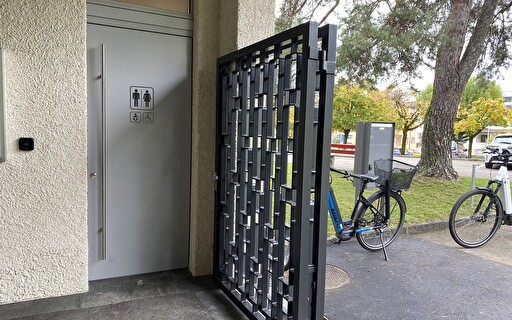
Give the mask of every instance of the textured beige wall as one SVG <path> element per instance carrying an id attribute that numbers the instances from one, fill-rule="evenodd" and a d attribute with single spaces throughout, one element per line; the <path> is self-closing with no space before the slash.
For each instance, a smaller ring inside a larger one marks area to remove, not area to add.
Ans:
<path id="1" fill-rule="evenodd" d="M 0 304 L 82 292 L 88 290 L 87 257 L 87 192 L 86 151 L 86 9 L 85 0 L 0 0 L 0 45 L 5 51 L 6 104 L 5 108 L 6 122 L 7 162 L 0 164 Z M 34 137 L 36 150 L 28 152 L 17 151 L 17 141 L 19 137 Z"/>
<path id="2" fill-rule="evenodd" d="M 260 0 L 256 1 L 244 0 L 239 2 L 238 11 L 237 10 L 238 19 L 237 23 L 238 27 L 237 38 L 237 49 L 239 49 L 264 39 L 274 34 L 275 26 L 275 17 L 274 12 L 275 4 L 275 0 Z M 227 28 L 231 28 L 228 24 Z"/>
<path id="3" fill-rule="evenodd" d="M 274 33 L 274 0 L 222 0 L 218 2 L 207 0 L 194 0 L 194 11 L 193 95 L 192 179 L 191 192 L 191 231 L 190 270 L 193 275 L 211 274 L 213 269 L 214 196 L 216 103 L 216 60 L 220 56 L 268 37 Z"/>
<path id="4" fill-rule="evenodd" d="M 0 164 L 0 304 L 87 291 L 87 253 L 86 88 L 86 11 L 85 0 L 0 0 L 0 46 L 5 50 L 7 162 Z M 215 89 L 216 59 L 221 55 L 269 36 L 273 33 L 274 0 L 221 0 L 220 3 L 208 0 L 195 0 L 194 4 L 193 137 L 191 237 L 190 271 L 195 275 L 212 273 L 213 252 L 215 135 Z M 23 136 L 34 137 L 36 150 L 29 152 L 17 151 L 17 139 Z"/>

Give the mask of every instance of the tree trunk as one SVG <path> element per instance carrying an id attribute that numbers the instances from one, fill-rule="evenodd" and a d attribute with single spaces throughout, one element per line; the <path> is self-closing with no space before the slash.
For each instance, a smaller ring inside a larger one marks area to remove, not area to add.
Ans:
<path id="1" fill-rule="evenodd" d="M 482 7 L 476 24 L 468 44 L 464 46 L 466 39 L 472 1 L 466 0 L 452 0 L 450 13 L 441 32 L 442 36 L 436 59 L 433 95 L 429 110 L 427 112 L 422 143 L 422 153 L 419 165 L 420 174 L 449 180 L 457 179 L 458 175 L 453 168 L 451 159 L 451 143 L 455 118 L 458 106 L 464 87 L 475 68 L 479 58 L 484 53 L 486 40 L 488 36 L 494 13 L 498 0 L 486 0 Z"/>
<path id="2" fill-rule="evenodd" d="M 402 156 L 403 155 L 405 154 L 407 138 L 408 130 L 404 125 L 404 127 L 402 131 L 402 139 L 401 148 L 400 152 Z"/>
<path id="3" fill-rule="evenodd" d="M 346 144 L 348 143 L 348 136 L 351 130 L 344 129 L 346 130 L 343 131 L 344 133 L 343 143 Z"/>
<path id="4" fill-rule="evenodd" d="M 437 80 L 438 84 L 444 86 L 443 94 L 435 94 L 435 88 L 431 104 L 425 124 L 422 142 L 422 152 L 419 164 L 420 172 L 424 175 L 445 179 L 457 179 L 457 172 L 453 169 L 451 157 L 451 144 L 454 122 L 457 108 L 460 98 L 460 91 L 450 77 Z"/>
<path id="5" fill-rule="evenodd" d="M 474 136 L 472 137 L 470 137 L 469 140 L 468 149 L 467 154 L 468 152 L 468 158 L 472 158 L 472 153 L 473 139 L 476 137 Z"/>

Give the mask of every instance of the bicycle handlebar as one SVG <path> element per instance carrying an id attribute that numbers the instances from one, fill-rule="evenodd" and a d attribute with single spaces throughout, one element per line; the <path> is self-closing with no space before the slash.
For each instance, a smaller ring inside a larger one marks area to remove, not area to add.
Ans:
<path id="1" fill-rule="evenodd" d="M 498 157 L 502 159 L 500 160 L 509 160 L 509 159 L 512 155 L 508 150 L 503 150 L 500 152 L 499 153 L 499 148 L 497 148 L 490 146 L 486 146 L 486 149 L 493 153 L 497 154 Z"/>
<path id="2" fill-rule="evenodd" d="M 342 175 L 345 179 L 346 178 L 350 177 L 350 175 L 347 170 L 339 170 L 331 167 L 330 170 L 331 171 L 335 172 Z"/>

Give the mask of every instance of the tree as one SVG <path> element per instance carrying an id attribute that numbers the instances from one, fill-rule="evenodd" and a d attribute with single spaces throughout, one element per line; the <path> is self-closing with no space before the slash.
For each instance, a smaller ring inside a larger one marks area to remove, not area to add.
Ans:
<path id="1" fill-rule="evenodd" d="M 473 139 L 486 127 L 490 125 L 507 125 L 508 112 L 503 104 L 501 87 L 494 81 L 488 80 L 482 73 L 476 77 L 471 77 L 468 82 L 462 94 L 457 113 L 454 128 L 454 140 L 462 142 L 469 141 L 469 156 L 472 157 L 472 149 Z M 487 99 L 486 103 L 476 101 L 482 99 Z M 496 105 L 495 109 L 489 109 L 487 108 Z"/>
<path id="2" fill-rule="evenodd" d="M 465 140 L 469 140 L 469 149 L 468 156 L 472 157 L 472 146 L 473 140 L 485 127 L 492 125 L 506 126 L 510 117 L 511 113 L 505 106 L 502 98 L 487 98 L 481 97 L 471 103 L 468 108 L 459 108 L 458 115 L 460 119 L 455 123 L 454 130 L 455 134 L 461 139 Z"/>
<path id="3" fill-rule="evenodd" d="M 344 139 L 343 143 L 347 143 L 348 136 L 350 132 L 356 129 L 357 122 L 364 121 L 389 121 L 392 114 L 390 104 L 383 93 L 377 90 L 365 88 L 357 85 L 351 86 L 350 85 L 338 84 L 335 88 L 333 106 L 333 129 L 344 133 Z"/>
<path id="4" fill-rule="evenodd" d="M 423 125 L 425 112 L 429 103 L 421 97 L 419 94 L 413 95 L 399 88 L 394 88 L 387 91 L 387 93 L 392 104 L 397 117 L 396 124 L 396 129 L 401 130 L 402 132 L 402 140 L 400 154 L 405 154 L 406 145 L 409 132 Z"/>
<path id="5" fill-rule="evenodd" d="M 331 15 L 339 4 L 341 0 L 283 0 L 279 9 L 280 13 L 276 20 L 276 33 L 286 30 L 294 26 L 313 19 L 314 16 L 320 13 L 320 20 L 317 22 L 320 24 L 324 23 L 327 17 Z"/>
<path id="6" fill-rule="evenodd" d="M 354 82 L 365 80 L 376 82 L 381 79 L 387 79 L 393 75 L 402 74 L 406 80 L 417 76 L 418 68 L 423 65 L 434 66 L 435 70 L 432 100 L 426 114 L 419 171 L 425 175 L 454 180 L 457 176 L 450 159 L 450 148 L 456 113 L 465 85 L 479 63 L 482 70 L 489 73 L 508 63 L 510 56 L 507 46 L 510 42 L 512 33 L 510 11 L 512 2 L 503 0 L 440 0 L 436 1 L 422 0 L 397 0 L 393 1 L 365 0 L 354 0 L 348 15 L 341 20 L 341 45 L 338 49 L 337 63 L 345 78 Z"/>

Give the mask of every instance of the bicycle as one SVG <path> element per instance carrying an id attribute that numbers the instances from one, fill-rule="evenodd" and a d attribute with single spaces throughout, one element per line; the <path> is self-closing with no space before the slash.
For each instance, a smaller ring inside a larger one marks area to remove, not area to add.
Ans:
<path id="1" fill-rule="evenodd" d="M 332 168 L 330 170 L 339 174 L 346 179 L 357 179 L 361 181 L 361 186 L 357 194 L 355 204 L 349 220 L 343 220 L 341 215 L 332 185 L 332 176 L 328 191 L 328 201 L 329 213 L 336 235 L 335 243 L 340 243 L 349 240 L 355 236 L 362 247 L 369 251 L 383 250 L 385 259 L 388 260 L 386 247 L 394 241 L 403 227 L 406 211 L 406 204 L 401 195 L 401 191 L 409 188 L 418 167 L 400 161 L 384 159 L 374 161 L 374 169 L 375 175 L 350 173 Z M 368 183 L 376 183 L 380 189 L 367 198 L 363 195 Z"/>
<path id="2" fill-rule="evenodd" d="M 498 148 L 487 147 L 487 149 L 496 154 L 497 159 L 500 163 L 500 167 L 494 179 L 489 179 L 486 187 L 479 187 L 464 194 L 456 201 L 451 211 L 449 219 L 449 230 L 452 237 L 456 243 L 465 248 L 475 248 L 481 246 L 489 241 L 496 233 L 502 224 L 508 225 L 512 225 L 512 199 L 510 189 L 510 180 L 507 168 L 509 159 L 512 154 L 506 151 L 499 152 Z M 503 206 L 505 206 L 505 213 Z"/>

